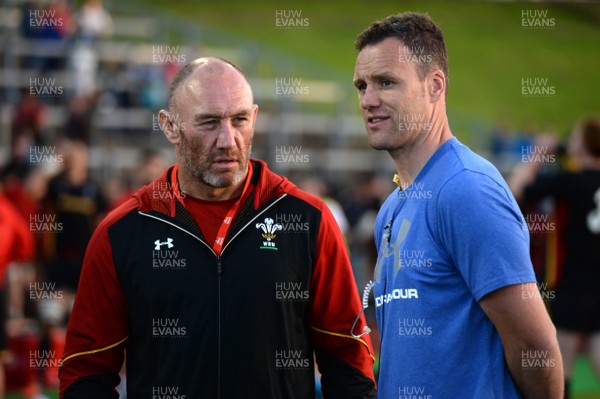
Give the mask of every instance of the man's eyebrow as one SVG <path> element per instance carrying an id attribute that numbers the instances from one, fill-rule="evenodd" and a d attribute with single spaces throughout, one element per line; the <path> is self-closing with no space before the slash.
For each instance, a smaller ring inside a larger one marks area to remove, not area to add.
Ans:
<path id="1" fill-rule="evenodd" d="M 243 116 L 251 114 L 251 109 L 242 109 L 235 112 L 230 115 L 232 116 Z"/>
<path id="2" fill-rule="evenodd" d="M 394 74 L 394 73 L 387 71 L 375 71 L 367 76 L 366 78 L 375 81 L 387 80 L 392 79 L 397 79 L 397 78 Z M 359 79 L 358 77 L 353 80 L 354 85 L 357 86 L 356 85 L 361 83 L 365 83 L 365 78 L 360 77 Z"/>
<path id="3" fill-rule="evenodd" d="M 354 80 L 353 78 L 353 83 L 355 87 L 357 87 L 361 84 L 364 83 L 364 79 L 360 78 L 355 78 Z"/>
<path id="4" fill-rule="evenodd" d="M 199 121 L 209 119 L 221 119 L 225 116 L 223 114 L 215 113 L 201 113 L 194 116 L 194 121 Z"/>
<path id="5" fill-rule="evenodd" d="M 216 113 L 202 113 L 198 114 L 194 117 L 194 121 L 197 122 L 208 119 L 223 119 L 229 116 L 230 117 L 243 116 L 248 115 L 251 113 L 251 109 L 242 109 L 237 111 L 230 114 Z"/>
<path id="6" fill-rule="evenodd" d="M 386 79 L 394 79 L 395 77 L 394 73 L 393 73 L 389 71 L 376 71 L 370 76 L 372 80 L 378 81 Z"/>

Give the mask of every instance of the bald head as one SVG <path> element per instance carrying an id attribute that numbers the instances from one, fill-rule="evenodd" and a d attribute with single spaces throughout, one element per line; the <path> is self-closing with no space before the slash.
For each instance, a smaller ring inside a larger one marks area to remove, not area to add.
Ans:
<path id="1" fill-rule="evenodd" d="M 174 109 L 176 105 L 175 102 L 176 94 L 181 86 L 193 75 L 201 80 L 205 79 L 228 79 L 232 78 L 246 84 L 251 93 L 251 90 L 245 74 L 243 70 L 229 61 L 219 57 L 202 57 L 188 63 L 176 74 L 170 86 L 169 99 L 169 108 Z"/>
<path id="2" fill-rule="evenodd" d="M 227 199 L 240 194 L 247 171 L 258 106 L 253 103 L 252 89 L 242 71 L 232 64 L 222 59 L 210 57 L 197 59 L 184 67 L 172 81 L 169 103 L 169 111 L 163 110 L 159 112 L 160 123 L 166 138 L 175 146 L 177 159 L 179 182 L 185 191 L 193 197 L 212 200 Z"/>

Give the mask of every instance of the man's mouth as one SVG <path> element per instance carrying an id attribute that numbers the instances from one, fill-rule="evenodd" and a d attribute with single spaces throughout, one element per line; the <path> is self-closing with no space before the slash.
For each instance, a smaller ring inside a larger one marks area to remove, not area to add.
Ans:
<path id="1" fill-rule="evenodd" d="M 383 115 L 374 115 L 376 116 L 371 116 L 367 117 L 367 123 L 368 127 L 372 128 L 376 128 L 380 126 L 391 117 Z"/>
<path id="2" fill-rule="evenodd" d="M 219 167 L 228 168 L 235 166 L 238 164 L 238 160 L 236 158 L 226 157 L 220 157 L 215 159 L 212 163 L 217 166 Z"/>

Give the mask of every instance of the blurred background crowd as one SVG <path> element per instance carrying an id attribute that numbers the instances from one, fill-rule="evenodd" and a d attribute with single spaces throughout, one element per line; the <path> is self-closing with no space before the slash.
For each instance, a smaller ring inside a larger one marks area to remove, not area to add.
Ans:
<path id="1" fill-rule="evenodd" d="M 372 229 L 379 206 L 393 189 L 393 166 L 387 155 L 369 149 L 351 84 L 354 55 L 351 41 L 373 19 L 404 10 L 428 11 L 444 30 L 450 53 L 449 117 L 456 136 L 495 164 L 512 184 L 531 232 L 531 252 L 542 295 L 551 303 L 563 271 L 565 229 L 569 222 L 561 218 L 560 200 L 546 196 L 526 201 L 526 189 L 537 177 L 582 169 L 581 154 L 567 137 L 600 136 L 599 114 L 598 79 L 584 68 L 597 68 L 600 31 L 600 6 L 535 5 L 557 21 L 553 32 L 524 30 L 519 13 L 531 4 L 493 5 L 465 13 L 458 10 L 442 18 L 443 4 L 432 2 L 431 10 L 411 4 L 398 6 L 389 1 L 363 18 L 362 7 L 336 2 L 322 7 L 259 2 L 254 15 L 244 15 L 242 3 L 234 1 L 219 8 L 187 2 L 145 1 L 59 0 L 30 2 L 0 1 L 0 262 L 0 314 L 6 323 L 0 389 L 23 398 L 56 397 L 58 363 L 64 344 L 64 333 L 76 290 L 85 247 L 99 220 L 143 185 L 148 184 L 175 160 L 158 126 L 157 111 L 166 106 L 169 81 L 183 64 L 203 55 L 224 56 L 246 69 L 260 108 L 252 156 L 268 161 L 272 169 L 290 178 L 302 188 L 326 199 L 347 239 L 359 291 L 371 278 L 376 257 Z M 586 357 L 574 365 L 579 398 L 600 397 L 600 386 Z M 497 70 L 487 66 L 485 57 L 467 43 L 479 27 L 491 22 L 511 32 L 481 30 L 490 59 L 503 52 L 505 56 L 493 62 Z M 523 99 L 524 78 L 539 76 L 539 88 L 557 87 L 538 97 Z M 511 71 L 509 57 L 528 53 L 532 69 Z M 556 71 L 546 68 L 543 56 L 553 48 L 570 50 L 554 52 Z M 598 271 L 588 270 L 587 278 L 598 284 Z M 339 57 L 331 50 L 343 40 L 344 46 Z M 471 60 L 481 63 L 479 72 L 474 74 Z M 512 28 L 502 21 L 515 15 Z M 529 39 L 533 49 L 518 48 Z M 469 16 L 478 23 L 461 25 Z M 368 309 L 369 325 L 377 325 Z M 266 21 L 261 31 L 257 25 L 262 18 Z M 585 342 L 575 352 L 586 352 Z M 377 331 L 372 336 L 377 350 Z M 285 46 L 295 47 L 286 54 Z"/>

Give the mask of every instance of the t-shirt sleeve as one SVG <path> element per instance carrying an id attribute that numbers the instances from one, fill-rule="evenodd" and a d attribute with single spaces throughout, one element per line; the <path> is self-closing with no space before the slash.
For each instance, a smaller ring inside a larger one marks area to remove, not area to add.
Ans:
<path id="1" fill-rule="evenodd" d="M 464 170 L 453 177 L 441 188 L 436 205 L 440 239 L 440 243 L 459 272 L 477 301 L 487 294 L 505 286 L 536 281 L 529 254 L 529 234 L 527 226 L 513 197 L 506 185 L 485 174 L 468 170 Z"/>

